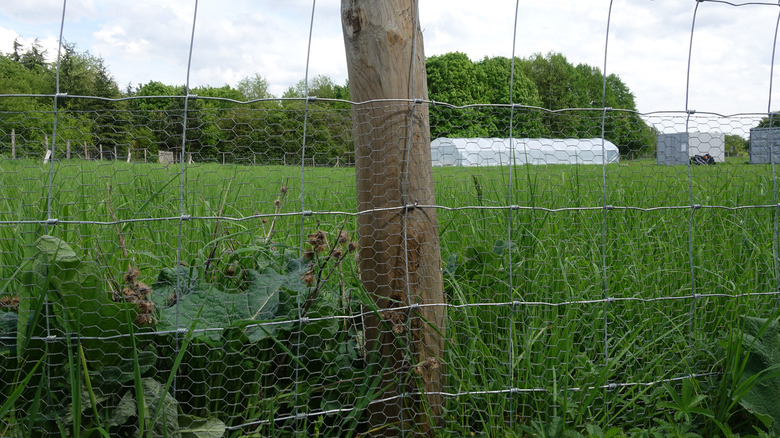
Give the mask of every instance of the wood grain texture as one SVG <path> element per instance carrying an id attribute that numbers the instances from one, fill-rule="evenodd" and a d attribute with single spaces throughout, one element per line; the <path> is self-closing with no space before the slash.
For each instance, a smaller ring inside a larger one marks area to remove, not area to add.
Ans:
<path id="1" fill-rule="evenodd" d="M 395 308 L 408 305 L 444 303 L 438 228 L 435 209 L 416 207 L 372 212 L 360 215 L 358 221 L 360 272 L 362 283 L 380 309 L 365 321 L 366 338 L 369 342 L 370 364 L 384 368 L 383 386 L 388 388 L 379 398 L 418 392 L 426 393 L 425 397 L 405 397 L 370 406 L 369 428 L 391 425 L 381 430 L 386 436 L 401 428 L 409 432 L 432 435 L 441 420 L 443 398 L 439 394 L 444 386 L 444 353 L 446 330 L 446 308 L 442 306 L 423 307 L 412 310 Z M 415 22 L 417 2 L 413 0 L 342 0 L 342 25 L 347 56 L 351 99 L 359 103 L 353 106 L 353 128 L 356 156 L 357 203 L 359 212 L 387 208 L 435 204 L 430 151 L 429 113 L 427 105 L 377 99 L 428 99 L 422 34 Z"/>

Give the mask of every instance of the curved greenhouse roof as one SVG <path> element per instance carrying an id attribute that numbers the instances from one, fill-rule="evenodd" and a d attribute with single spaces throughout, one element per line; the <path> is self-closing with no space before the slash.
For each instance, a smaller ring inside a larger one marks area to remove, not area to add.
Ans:
<path id="1" fill-rule="evenodd" d="M 619 152 L 617 146 L 612 142 L 598 138 L 586 139 L 510 138 L 437 138 L 431 142 L 432 166 L 496 166 L 512 164 L 599 164 L 619 162 Z"/>

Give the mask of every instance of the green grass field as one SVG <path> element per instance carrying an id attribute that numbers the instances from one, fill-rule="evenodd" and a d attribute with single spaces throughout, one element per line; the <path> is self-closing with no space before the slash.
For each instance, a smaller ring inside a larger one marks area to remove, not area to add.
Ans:
<path id="1" fill-rule="evenodd" d="M 777 423 L 767 423 L 747 412 L 758 395 L 739 397 L 750 349 L 741 343 L 746 317 L 773 317 L 778 298 L 776 179 L 771 166 L 730 162 L 710 167 L 664 167 L 645 160 L 605 166 L 568 165 L 491 168 L 435 168 L 436 203 L 446 207 L 485 207 L 438 211 L 449 325 L 444 436 L 657 436 L 690 433 L 719 437 L 727 430 L 743 437 L 776 430 Z M 353 168 L 304 168 L 286 167 L 195 164 L 182 173 L 179 165 L 79 161 L 55 163 L 53 177 L 39 162 L 2 160 L 0 164 L 0 284 L 6 285 L 0 295 L 14 297 L 25 286 L 17 271 L 36 255 L 36 239 L 48 233 L 72 245 L 84 260 L 95 261 L 107 290 L 121 289 L 128 266 L 138 267 L 140 282 L 160 285 L 160 272 L 183 264 L 202 281 L 218 285 L 228 294 L 253 288 L 225 273 L 230 269 L 265 274 L 288 271 L 307 235 L 320 228 L 334 237 L 342 227 L 354 235 L 356 218 L 331 212 L 355 212 Z M 361 409 L 377 394 L 371 383 L 371 371 L 360 368 L 358 324 L 346 319 L 314 324 L 300 331 L 295 323 L 265 335 L 232 338 L 228 329 L 219 336 L 193 337 L 185 354 L 177 360 L 172 335 L 139 334 L 128 383 L 139 398 L 143 381 L 155 373 L 165 376 L 180 367 L 171 392 L 182 416 L 220 419 L 229 436 L 290 434 L 293 428 L 332 437 L 359 430 Z M 17 413 L 8 413 L 3 427 L 22 431 L 20 413 L 47 412 L 38 429 L 97 430 L 123 431 L 140 427 L 137 420 L 116 420 L 121 392 L 97 401 L 103 410 L 84 408 L 83 423 L 51 419 L 79 409 L 57 411 L 28 389 L 17 403 Z M 352 259 L 321 268 L 332 272 L 321 305 L 309 316 L 352 315 L 364 302 Z M 33 364 L 10 347 L 2 354 L 2 394 L 8 398 Z M 82 366 L 67 344 L 58 350 L 63 367 Z M 49 385 L 74 404 L 72 373 L 63 386 Z M 341 409 L 345 411 L 279 421 L 295 412 L 314 413 Z M 82 372 L 97 379 L 102 371 L 84 361 Z M 47 227 L 50 177 L 52 225 Z M 294 305 L 274 315 L 296 315 Z M 146 370 L 142 353 L 155 356 Z M 304 210 L 315 212 L 306 218 L 294 213 Z M 240 328 L 238 317 L 225 323 Z"/>

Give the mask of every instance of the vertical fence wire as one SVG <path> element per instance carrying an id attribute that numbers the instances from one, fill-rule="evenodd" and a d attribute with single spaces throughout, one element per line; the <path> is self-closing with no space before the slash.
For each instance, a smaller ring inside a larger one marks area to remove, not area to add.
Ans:
<path id="1" fill-rule="evenodd" d="M 776 279 L 776 290 L 779 294 L 774 305 L 774 310 L 777 311 L 780 300 L 780 201 L 778 198 L 778 185 L 776 167 L 776 151 L 777 145 L 775 140 L 770 143 L 770 160 L 772 172 L 773 190 L 773 203 L 775 204 L 773 225 L 774 233 L 773 245 L 774 265 L 774 272 Z M 767 113 L 770 128 L 774 126 L 772 107 L 772 95 L 774 75 L 775 58 L 778 39 L 778 30 L 780 30 L 780 10 L 778 14 L 776 21 L 770 63 L 770 68 L 768 92 Z M 780 0 L 777 5 L 780 6 Z"/>
<path id="2" fill-rule="evenodd" d="M 698 296 L 696 293 L 696 279 L 694 245 L 694 225 L 697 206 L 695 202 L 695 198 L 693 186 L 692 165 L 690 160 L 686 160 L 688 189 L 690 208 L 690 214 L 688 224 L 688 255 L 690 282 L 690 295 L 692 298 L 690 306 L 689 318 L 688 345 L 688 353 L 686 356 L 686 361 L 688 369 L 688 375 L 692 373 L 692 366 L 691 355 L 693 355 L 695 306 Z M 686 75 L 685 102 L 685 110 L 686 114 L 685 125 L 685 146 L 686 150 L 690 150 L 690 125 L 691 117 L 696 111 L 689 109 L 690 85 L 691 68 L 693 49 L 693 44 L 696 25 L 696 19 L 701 1 L 697 1 L 694 9 L 691 26 Z"/>
<path id="3" fill-rule="evenodd" d="M 181 309 L 180 298 L 183 288 L 182 279 L 178 272 L 179 266 L 182 266 L 182 254 L 184 250 L 184 222 L 189 219 L 186 203 L 186 180 L 187 166 L 185 157 L 188 128 L 188 113 L 190 97 L 190 78 L 198 12 L 198 0 L 194 0 L 193 14 L 187 60 L 185 85 L 184 90 L 184 101 L 182 117 L 182 136 L 180 157 L 179 194 L 179 218 L 177 222 L 176 277 L 176 287 L 175 291 L 176 297 L 176 318 L 175 322 L 176 332 L 174 336 L 174 351 L 178 355 L 181 347 L 179 337 L 183 328 L 180 323 Z M 172 378 L 172 391 L 176 395 L 177 387 L 177 378 Z"/>
<path id="4" fill-rule="evenodd" d="M 397 377 L 402 388 L 400 418 L 400 430 L 402 438 L 407 435 L 405 400 L 410 396 L 406 393 L 407 383 L 403 375 L 406 368 L 410 363 L 414 364 L 413 357 L 414 351 L 413 344 L 414 340 L 412 334 L 414 329 L 412 324 L 413 314 L 412 307 L 414 303 L 411 290 L 409 269 L 410 269 L 408 233 L 408 206 L 415 204 L 409 200 L 409 171 L 412 154 L 415 124 L 415 116 L 418 104 L 422 104 L 423 100 L 416 97 L 417 63 L 417 53 L 419 17 L 419 0 L 412 0 L 410 6 L 414 10 L 410 16 L 412 27 L 412 44 L 411 51 L 408 94 L 407 98 L 411 104 L 409 111 L 409 118 L 403 154 L 403 166 L 401 188 L 401 202 L 403 210 L 401 216 L 404 275 L 404 284 L 407 307 L 405 321 L 406 346 L 403 359 Z M 425 330 L 422 326 L 426 323 L 423 321 L 419 330 Z M 419 346 L 420 351 L 423 352 L 423 347 Z"/>
<path id="5" fill-rule="evenodd" d="M 47 220 L 44 226 L 45 233 L 48 234 L 51 228 L 55 225 L 56 221 L 53 221 L 52 207 L 54 180 L 55 173 L 54 162 L 54 156 L 58 123 L 58 99 L 60 92 L 60 68 L 61 52 L 64 41 L 63 37 L 64 33 L 65 19 L 67 8 L 67 0 L 63 0 L 58 43 L 58 49 L 55 70 L 55 93 L 53 97 L 53 111 L 52 140 L 50 152 L 49 159 L 48 181 L 47 188 Z M 45 363 L 46 367 L 47 381 L 51 381 L 52 370 L 52 366 L 50 358 L 50 345 L 48 341 L 54 337 L 51 326 L 51 319 L 55 316 L 50 313 L 49 291 L 44 292 L 44 312 L 46 335 L 47 340 L 44 344 Z M 51 392 L 47 390 L 47 404 L 52 405 Z M 72 354 L 69 349 L 68 354 Z"/>
<path id="6" fill-rule="evenodd" d="M 515 312 L 517 305 L 515 307 L 514 264 L 511 247 L 512 247 L 513 211 L 510 207 L 507 212 L 507 247 L 508 281 L 510 296 L 510 300 L 513 304 L 510 309 L 509 328 L 508 332 L 509 340 L 507 344 L 509 350 L 507 355 L 509 376 L 508 381 L 509 395 L 510 399 L 509 404 L 510 409 L 509 422 L 510 428 L 514 428 L 515 412 L 517 412 L 518 398 L 513 392 L 518 386 L 515 380 L 514 363 Z M 516 0 L 512 33 L 512 41 L 511 62 L 509 82 L 509 99 L 510 111 L 509 122 L 510 162 L 508 168 L 508 183 L 507 205 L 514 206 L 514 189 L 513 172 L 516 164 L 515 157 L 515 138 L 514 127 L 515 113 L 514 90 L 515 63 L 518 21 L 520 0 Z"/>
<path id="7" fill-rule="evenodd" d="M 309 103 L 311 99 L 309 95 L 309 72 L 314 25 L 314 20 L 316 8 L 316 0 L 312 0 L 304 75 L 304 114 L 302 131 L 301 150 L 300 187 L 300 220 L 298 257 L 302 257 L 304 252 L 304 239 L 306 235 L 305 228 L 306 224 L 305 185 L 305 178 L 306 172 L 305 168 L 307 137 L 307 129 L 309 113 Z M 297 341 L 295 347 L 295 357 L 301 359 L 301 347 L 305 321 L 303 311 L 307 297 L 303 297 L 301 293 L 296 298 L 296 302 L 298 321 Z M 301 432 L 299 427 L 301 419 L 299 414 L 299 401 L 300 360 L 296 360 L 294 371 L 295 378 L 293 383 L 294 387 L 294 411 L 296 428 L 295 429 L 296 436 Z"/>
<path id="8" fill-rule="evenodd" d="M 601 235 L 602 238 L 600 251 L 602 267 L 602 276 L 604 292 L 604 323 L 603 327 L 604 333 L 604 363 L 607 368 L 609 365 L 609 305 L 610 297 L 608 276 L 607 253 L 608 229 L 608 207 L 607 160 L 602 158 L 602 202 L 603 210 L 602 214 Z M 607 72 L 609 48 L 609 38 L 613 4 L 613 0 L 610 0 L 607 17 L 605 36 L 602 91 L 601 142 L 602 157 L 606 157 L 605 146 L 606 117 L 609 110 L 606 105 L 607 81 Z M 605 422 L 609 427 L 611 420 L 609 414 L 609 394 L 610 392 L 609 381 L 607 381 L 607 387 L 604 392 L 605 416 Z"/>

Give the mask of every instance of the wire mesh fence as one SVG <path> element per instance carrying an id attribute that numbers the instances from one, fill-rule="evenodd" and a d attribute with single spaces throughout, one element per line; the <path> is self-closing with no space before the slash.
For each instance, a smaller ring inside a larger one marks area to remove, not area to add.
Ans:
<path id="1" fill-rule="evenodd" d="M 0 436 L 108 434 L 112 436 L 263 436 L 462 435 L 591 434 L 614 427 L 624 435 L 673 426 L 678 398 L 692 391 L 714 400 L 688 427 L 715 428 L 708 419 L 746 418 L 760 403 L 746 395 L 747 405 L 733 398 L 750 373 L 737 364 L 752 357 L 753 340 L 777 335 L 778 271 L 778 196 L 774 128 L 755 129 L 770 113 L 731 116 L 691 111 L 645 114 L 604 107 L 554 110 L 512 104 L 455 106 L 421 99 L 372 103 L 312 98 L 241 101 L 185 95 L 112 99 L 71 96 L 1 95 L 2 102 L 42 101 L 53 109 L 0 112 L 0 401 Z M 435 202 L 414 200 L 417 175 L 390 172 L 397 163 L 428 162 Z M 410 110 L 429 115 L 431 142 L 420 143 L 410 135 L 413 115 L 389 136 L 380 127 Z M 411 287 L 440 279 L 444 301 L 409 294 Z M 749 154 L 727 149 L 726 134 L 750 141 Z M 99 103 L 99 109 L 58 110 L 65 101 Z M 436 225 L 428 230 L 410 226 L 410 218 L 422 216 Z M 433 270 L 424 270 L 433 250 L 440 259 Z M 379 173 L 387 182 L 361 189 Z M 642 148 L 628 148 L 630 133 Z M 364 234 L 366 224 L 385 233 Z M 408 145 L 393 153 L 388 143 Z M 366 161 L 379 165 L 366 175 Z M 369 150 L 355 147 L 368 137 Z"/>

